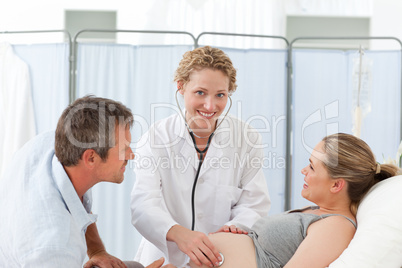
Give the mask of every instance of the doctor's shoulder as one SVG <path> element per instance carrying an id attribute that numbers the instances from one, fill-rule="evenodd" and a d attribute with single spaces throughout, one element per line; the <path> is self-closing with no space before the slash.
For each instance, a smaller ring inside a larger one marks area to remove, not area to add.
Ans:
<path id="1" fill-rule="evenodd" d="M 160 148 L 177 143 L 178 137 L 184 136 L 184 132 L 186 131 L 186 127 L 182 121 L 183 121 L 176 113 L 166 118 L 159 120 L 154 123 L 150 125 L 149 129 L 142 135 L 138 143 L 139 147 L 144 145 L 148 145 L 154 148 Z"/>

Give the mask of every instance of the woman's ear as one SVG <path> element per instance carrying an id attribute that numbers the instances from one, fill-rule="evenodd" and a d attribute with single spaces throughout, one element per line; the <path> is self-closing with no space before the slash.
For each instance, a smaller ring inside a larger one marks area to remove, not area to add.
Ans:
<path id="1" fill-rule="evenodd" d="M 331 188 L 331 192 L 336 193 L 340 192 L 340 191 L 346 187 L 346 181 L 344 179 L 340 178 L 336 179 L 335 179 Z"/>
<path id="2" fill-rule="evenodd" d="M 177 81 L 177 88 L 179 91 L 179 93 L 183 95 L 184 94 L 183 81 L 179 80 L 181 81 Z"/>

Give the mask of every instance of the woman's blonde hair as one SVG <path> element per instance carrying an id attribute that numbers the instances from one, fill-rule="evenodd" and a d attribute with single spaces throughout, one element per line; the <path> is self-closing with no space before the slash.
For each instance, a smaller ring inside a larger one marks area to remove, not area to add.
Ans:
<path id="1" fill-rule="evenodd" d="M 191 72 L 200 70 L 208 68 L 214 70 L 219 70 L 223 72 L 229 79 L 229 93 L 234 93 L 237 87 L 236 82 L 236 70 L 233 65 L 230 59 L 222 50 L 208 46 L 205 46 L 186 52 L 183 56 L 175 73 L 174 82 L 182 81 L 185 85 L 189 81 Z"/>
<path id="2" fill-rule="evenodd" d="M 356 215 L 358 207 L 362 199 L 372 186 L 378 182 L 396 175 L 400 173 L 400 169 L 394 165 L 377 163 L 374 154 L 368 145 L 362 140 L 352 135 L 341 133 L 330 135 L 323 139 L 323 149 L 325 154 L 323 162 L 331 178 L 343 178 L 348 184 L 348 194 L 351 201 L 351 212 Z"/>

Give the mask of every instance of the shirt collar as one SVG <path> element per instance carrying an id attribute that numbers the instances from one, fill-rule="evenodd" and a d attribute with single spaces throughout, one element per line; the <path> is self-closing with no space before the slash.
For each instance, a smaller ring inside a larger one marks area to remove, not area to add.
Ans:
<path id="1" fill-rule="evenodd" d="M 61 163 L 60 163 L 54 154 L 52 161 L 52 175 L 67 208 L 72 216 L 79 226 L 83 229 L 92 223 L 96 222 L 97 216 L 89 213 L 91 213 L 92 199 L 91 190 L 84 194 L 83 199 L 84 204 L 81 201 Z"/>

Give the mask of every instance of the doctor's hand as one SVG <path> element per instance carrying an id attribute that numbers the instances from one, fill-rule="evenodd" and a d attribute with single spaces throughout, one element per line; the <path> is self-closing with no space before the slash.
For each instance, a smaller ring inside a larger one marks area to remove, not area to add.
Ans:
<path id="1" fill-rule="evenodd" d="M 218 266 L 219 262 L 221 261 L 221 257 L 218 251 L 209 239 L 204 233 L 190 230 L 182 226 L 178 225 L 174 225 L 168 232 L 166 237 L 168 241 L 172 241 L 176 243 L 181 251 L 190 257 L 190 258 L 196 265 L 201 266 L 202 264 L 206 265 L 210 267 Z"/>
<path id="2" fill-rule="evenodd" d="M 218 230 L 214 233 L 225 232 L 229 232 L 237 234 L 248 234 L 248 232 L 239 228 L 234 225 L 228 226 L 229 225 L 225 225 L 223 226 Z"/>

